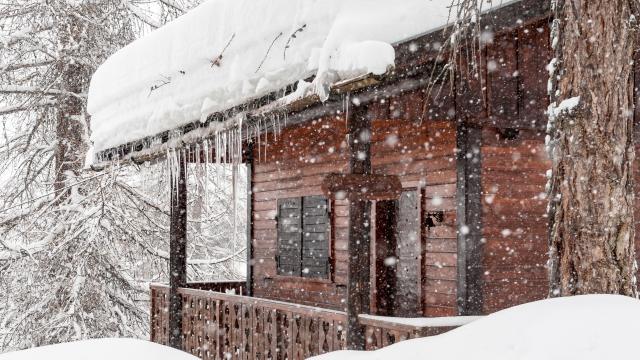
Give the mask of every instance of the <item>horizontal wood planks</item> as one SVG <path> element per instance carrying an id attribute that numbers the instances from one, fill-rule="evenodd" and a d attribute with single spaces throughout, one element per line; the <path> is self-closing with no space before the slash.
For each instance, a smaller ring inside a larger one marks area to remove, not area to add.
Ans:
<path id="1" fill-rule="evenodd" d="M 504 139 L 499 132 L 486 129 L 483 132 L 482 156 L 483 236 L 485 240 L 483 259 L 484 274 L 483 278 L 484 288 L 484 312 L 491 312 L 526 302 L 545 298 L 548 292 L 548 283 L 545 265 L 547 260 L 547 226 L 546 207 L 547 201 L 545 193 L 546 171 L 550 166 L 544 147 L 544 132 L 532 130 L 520 132 L 517 138 L 512 140 Z"/>
<path id="2" fill-rule="evenodd" d="M 399 176 L 405 190 L 414 190 L 419 201 L 419 212 L 420 232 L 416 246 L 418 253 L 412 266 L 408 259 L 402 259 L 397 266 L 414 274 L 416 287 L 420 294 L 419 305 L 422 316 L 439 316 L 456 315 L 456 252 L 455 205 L 456 182 L 455 159 L 455 123 L 446 120 L 418 122 L 416 118 L 406 119 L 377 119 L 398 109 L 405 114 L 403 107 L 404 99 L 400 97 L 389 102 L 378 104 L 372 111 L 374 118 L 372 140 L 372 163 L 374 173 Z M 433 227 L 426 227 L 425 220 L 433 211 L 440 211 L 445 216 Z M 415 102 L 416 94 L 412 93 L 406 96 Z M 423 102 L 412 105 L 421 107 Z"/>
<path id="3" fill-rule="evenodd" d="M 484 266 L 486 312 L 539 297 L 546 276 L 542 267 L 544 256 L 545 200 L 537 199 L 544 190 L 544 173 L 548 167 L 541 148 L 543 137 L 539 131 L 546 121 L 543 110 L 547 107 L 545 66 L 549 56 L 547 19 L 542 19 L 498 33 L 479 53 L 478 77 L 468 78 L 468 67 L 457 80 L 452 92 L 446 84 L 439 96 L 420 89 L 368 103 L 368 114 L 372 122 L 371 145 L 372 170 L 374 174 L 399 176 L 403 189 L 414 189 L 419 199 L 420 237 L 418 265 L 420 275 L 415 282 L 420 289 L 421 313 L 426 316 L 447 316 L 456 314 L 457 237 L 456 218 L 456 119 L 462 118 L 471 125 L 483 127 L 482 167 Z M 263 136 L 254 150 L 253 195 L 253 245 L 254 288 L 256 296 L 336 309 L 344 310 L 347 278 L 348 209 L 347 200 L 333 200 L 331 216 L 331 274 L 325 279 L 308 279 L 278 275 L 276 268 L 277 220 L 277 199 L 322 194 L 321 184 L 327 174 L 348 172 L 346 123 L 343 117 L 327 117 L 288 127 L 283 125 L 280 133 Z M 514 129 L 522 129 L 515 140 L 506 140 Z"/>
<path id="4" fill-rule="evenodd" d="M 328 174 L 345 172 L 348 165 L 345 140 L 346 124 L 344 118 L 335 117 L 311 121 L 302 125 L 286 127 L 276 134 L 270 134 L 267 139 L 263 138 L 254 151 L 255 160 L 253 178 L 253 248 L 254 284 L 253 288 L 255 296 L 335 309 L 344 310 L 346 293 L 347 263 L 347 241 L 348 209 L 346 200 L 336 200 L 331 203 L 329 254 L 331 271 L 327 277 L 320 279 L 312 279 L 278 274 L 276 261 L 277 251 L 277 206 L 279 199 L 317 195 L 322 195 L 322 181 Z"/>

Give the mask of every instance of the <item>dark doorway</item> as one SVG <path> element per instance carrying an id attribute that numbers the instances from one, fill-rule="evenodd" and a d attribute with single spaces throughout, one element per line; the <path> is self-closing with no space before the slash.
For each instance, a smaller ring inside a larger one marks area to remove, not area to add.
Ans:
<path id="1" fill-rule="evenodd" d="M 384 316 L 393 316 L 394 312 L 396 291 L 396 267 L 397 259 L 396 252 L 397 242 L 396 225 L 397 201 L 377 201 L 375 207 L 375 267 L 376 271 L 375 278 L 375 295 L 377 314 Z"/>
<path id="2" fill-rule="evenodd" d="M 399 200 L 375 202 L 375 305 L 377 315 L 409 317 L 421 316 L 421 286 L 420 255 L 421 243 L 419 195 L 418 190 L 408 190 L 403 192 Z"/>

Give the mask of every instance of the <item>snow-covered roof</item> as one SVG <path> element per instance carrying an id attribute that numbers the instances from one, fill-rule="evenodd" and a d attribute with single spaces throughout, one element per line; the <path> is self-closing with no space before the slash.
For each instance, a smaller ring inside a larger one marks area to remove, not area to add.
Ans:
<path id="1" fill-rule="evenodd" d="M 145 138 L 199 120 L 204 120 L 208 115 L 234 107 L 281 89 L 300 80 L 315 76 L 312 84 L 300 82 L 296 96 L 304 96 L 314 92 L 323 97 L 329 84 L 368 73 L 383 74 L 394 64 L 395 56 L 392 44 L 446 26 L 451 0 L 209 0 L 188 13 L 120 50 L 99 67 L 92 80 L 89 92 L 88 109 L 91 116 L 92 140 L 95 152 Z"/>

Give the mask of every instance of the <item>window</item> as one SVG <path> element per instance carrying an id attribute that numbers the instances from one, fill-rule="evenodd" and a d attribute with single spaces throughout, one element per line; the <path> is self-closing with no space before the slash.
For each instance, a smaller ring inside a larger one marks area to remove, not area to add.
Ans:
<path id="1" fill-rule="evenodd" d="M 277 267 L 279 275 L 298 276 L 312 278 L 328 278 L 330 263 L 329 259 L 330 229 L 329 202 L 324 196 L 307 196 L 293 198 L 279 199 L 277 203 Z"/>

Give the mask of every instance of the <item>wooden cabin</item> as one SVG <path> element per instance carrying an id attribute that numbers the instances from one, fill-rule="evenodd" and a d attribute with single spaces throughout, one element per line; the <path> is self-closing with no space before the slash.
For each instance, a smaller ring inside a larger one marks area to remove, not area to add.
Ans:
<path id="1" fill-rule="evenodd" d="M 465 316 L 484 315 L 519 304 L 545 298 L 548 292 L 547 262 L 546 173 L 550 167 L 545 148 L 548 73 L 545 68 L 551 58 L 548 0 L 523 0 L 510 3 L 486 14 L 481 26 L 493 36 L 473 57 L 462 56 L 457 75 L 442 82 L 441 91 L 429 91 L 433 68 L 441 63 L 437 45 L 444 40 L 444 30 L 436 30 L 395 44 L 395 68 L 382 76 L 363 76 L 332 86 L 331 96 L 324 102 L 308 98 L 285 106 L 286 125 L 268 127 L 243 139 L 243 160 L 248 166 L 250 188 L 247 269 L 246 283 L 187 284 L 185 273 L 186 190 L 173 197 L 171 221 L 171 284 L 151 286 L 151 340 L 179 347 L 204 359 L 298 359 L 338 349 L 375 349 L 407 338 L 437 334 L 474 319 Z M 138 141 L 98 152 L 97 168 L 116 160 L 143 161 L 154 156 L 154 151 Z M 186 187 L 183 168 L 174 173 L 181 187 Z M 183 135 L 209 123 L 181 127 Z M 256 100 L 266 107 L 275 102 L 271 96 Z M 400 318 L 423 318 L 420 324 L 403 322 Z M 227 289 L 236 289 L 241 295 L 224 294 Z M 429 322 L 433 318 L 449 317 L 448 321 Z M 469 63 L 479 64 L 477 74 Z"/>

